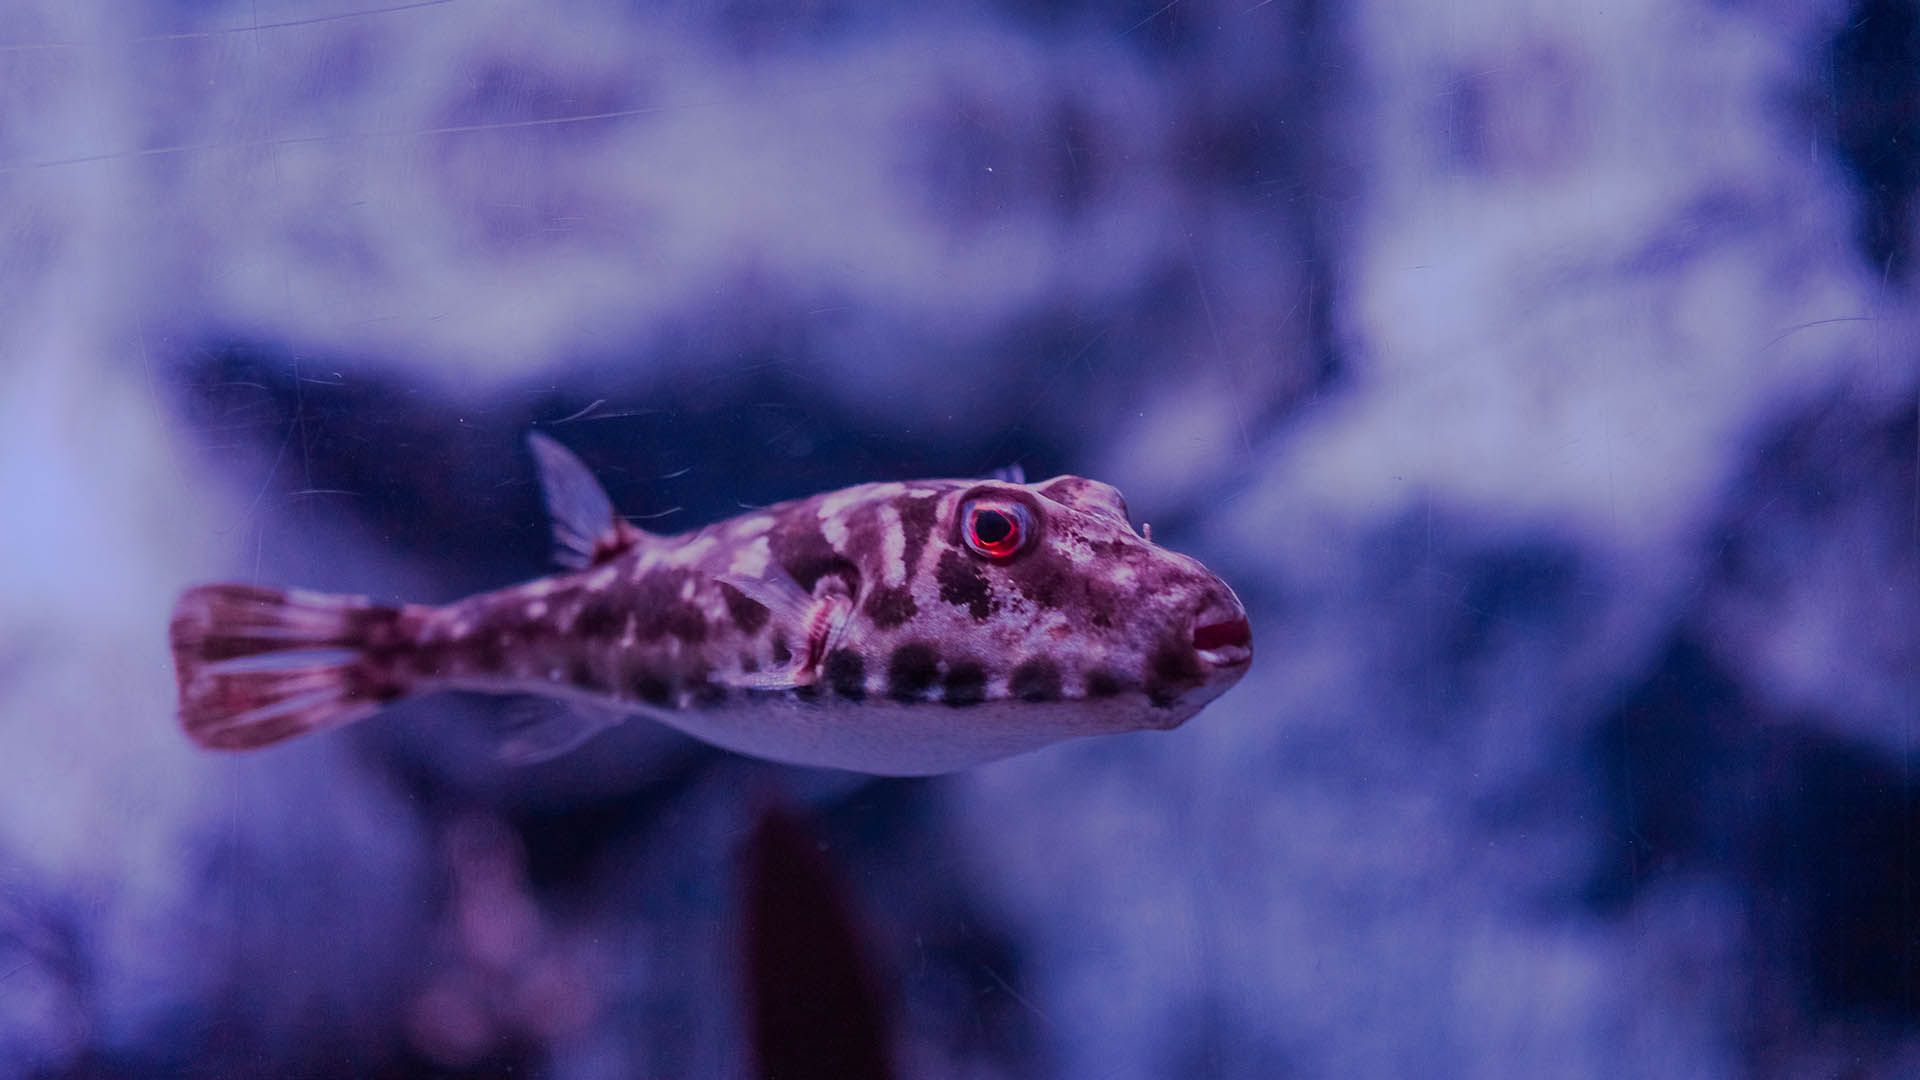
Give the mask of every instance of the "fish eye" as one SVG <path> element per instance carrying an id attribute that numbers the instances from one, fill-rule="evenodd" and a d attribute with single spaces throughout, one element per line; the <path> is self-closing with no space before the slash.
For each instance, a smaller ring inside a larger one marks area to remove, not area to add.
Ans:
<path id="1" fill-rule="evenodd" d="M 994 560 L 1005 560 L 1017 554 L 1030 540 L 1034 532 L 1032 515 L 1024 505 L 1014 501 L 981 499 L 968 502 L 962 508 L 963 536 L 969 547 L 978 554 Z"/>

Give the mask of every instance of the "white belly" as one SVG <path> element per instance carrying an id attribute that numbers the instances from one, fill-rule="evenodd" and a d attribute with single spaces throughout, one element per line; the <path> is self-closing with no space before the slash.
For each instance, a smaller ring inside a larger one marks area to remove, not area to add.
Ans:
<path id="1" fill-rule="evenodd" d="M 938 703 L 905 705 L 889 701 L 846 702 L 835 700 L 807 702 L 772 695 L 704 710 L 647 713 L 662 722 L 709 743 L 741 753 L 794 764 L 836 768 L 883 775 L 910 776 L 949 772 L 1032 750 L 1073 737 L 1177 725 L 1186 716 L 1163 709 L 1129 708 L 1109 701 L 1091 709 L 1086 702 L 1031 703 L 999 700 L 957 709 Z"/>

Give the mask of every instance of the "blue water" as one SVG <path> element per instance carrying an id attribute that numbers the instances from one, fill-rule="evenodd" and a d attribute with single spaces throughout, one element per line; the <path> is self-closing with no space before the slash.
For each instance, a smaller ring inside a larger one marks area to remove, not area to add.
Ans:
<path id="1" fill-rule="evenodd" d="M 1912 1 L 1569 4 L 1184 0 L 1104 5 L 345 3 L 10 2 L 0 9 L 0 1076 L 415 1076 L 1683 1077 L 1920 1074 L 1915 727 L 1920 720 L 1920 309 L 1913 273 L 1920 162 L 1920 13 Z M 198 753 L 176 729 L 164 627 L 182 586 L 224 578 L 435 602 L 545 573 L 546 529 L 523 434 L 536 426 L 577 449 L 626 513 L 667 532 L 848 483 L 1025 468 L 1113 482 L 1162 544 L 1199 556 L 1240 591 L 1257 638 L 1251 675 L 1182 730 L 1077 742 L 943 779 L 879 780 L 751 762 L 639 723 L 531 769 L 497 763 L 496 709 L 478 698 L 412 702 L 359 727 L 243 757 Z"/>

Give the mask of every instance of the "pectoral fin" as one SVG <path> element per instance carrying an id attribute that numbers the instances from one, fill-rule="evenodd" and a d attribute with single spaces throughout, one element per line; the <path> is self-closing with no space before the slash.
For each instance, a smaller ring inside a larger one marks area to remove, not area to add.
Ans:
<path id="1" fill-rule="evenodd" d="M 760 575 L 725 574 L 718 579 L 768 609 L 777 624 L 793 628 L 800 640 L 791 663 L 784 668 L 734 676 L 727 683 L 740 689 L 778 691 L 813 685 L 818 679 L 826 656 L 837 646 L 851 622 L 854 603 L 837 578 L 822 578 L 819 596 L 807 593 L 782 569 L 774 565 Z"/>
<path id="2" fill-rule="evenodd" d="M 771 563 L 764 572 L 759 574 L 723 574 L 718 576 L 718 581 L 736 590 L 749 599 L 767 608 L 776 624 L 793 627 L 803 626 L 816 603 L 815 597 L 802 588 L 783 568 Z"/>

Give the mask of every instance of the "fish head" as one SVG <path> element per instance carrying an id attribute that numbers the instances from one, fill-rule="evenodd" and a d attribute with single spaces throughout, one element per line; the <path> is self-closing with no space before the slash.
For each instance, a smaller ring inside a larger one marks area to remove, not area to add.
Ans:
<path id="1" fill-rule="evenodd" d="M 1245 609 L 1230 587 L 1196 559 L 1161 547 L 1134 529 L 1122 495 L 1110 485 L 1073 475 L 1028 484 L 993 480 L 895 486 L 865 514 L 856 508 L 826 529 L 844 544 L 859 599 L 844 642 L 862 656 L 875 690 L 898 701 L 1061 706 L 1045 711 L 1066 735 L 1178 726 L 1241 679 L 1251 660 L 1251 635 Z"/>

